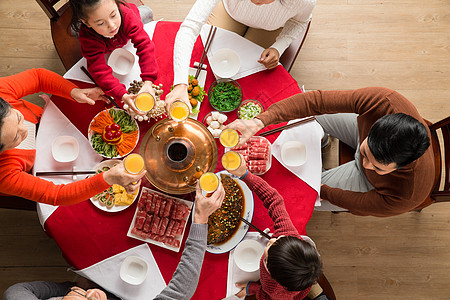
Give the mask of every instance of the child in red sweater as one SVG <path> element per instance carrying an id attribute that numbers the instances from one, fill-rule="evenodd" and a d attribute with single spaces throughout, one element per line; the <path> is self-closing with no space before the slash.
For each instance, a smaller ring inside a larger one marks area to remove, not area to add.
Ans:
<path id="1" fill-rule="evenodd" d="M 312 286 L 317 280 L 321 273 L 322 265 L 319 254 L 312 242 L 305 241 L 294 226 L 286 210 L 282 196 L 264 180 L 248 171 L 243 163 L 237 170 L 229 172 L 240 177 L 249 187 L 263 202 L 270 216 L 274 222 L 274 227 L 275 231 L 268 243 L 260 262 L 260 283 L 254 282 L 250 282 L 236 285 L 243 288 L 236 296 L 241 297 L 255 294 L 257 299 L 304 299 L 308 294 Z"/>
<path id="2" fill-rule="evenodd" d="M 86 58 L 88 70 L 98 84 L 107 95 L 111 96 L 117 100 L 121 100 L 139 114 L 144 114 L 135 108 L 134 101 L 135 95 L 128 94 L 125 85 L 121 84 L 118 79 L 113 76 L 112 68 L 107 65 L 105 55 L 110 53 L 116 49 L 124 46 L 130 39 L 137 51 L 135 52 L 139 58 L 139 63 L 141 70 L 141 78 L 145 82 L 140 92 L 148 92 L 155 96 L 155 93 L 152 87 L 152 82 L 157 78 L 158 70 L 154 52 L 154 45 L 145 31 L 144 32 L 143 25 L 138 8 L 132 3 L 124 3 L 119 0 L 69 0 L 74 14 L 72 21 L 71 26 L 74 31 L 79 33 L 79 40 L 81 45 L 82 55 Z"/>

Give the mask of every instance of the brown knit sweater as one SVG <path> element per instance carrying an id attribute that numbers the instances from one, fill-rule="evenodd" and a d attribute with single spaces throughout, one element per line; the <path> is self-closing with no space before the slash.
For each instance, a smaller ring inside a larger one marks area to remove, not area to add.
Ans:
<path id="1" fill-rule="evenodd" d="M 360 143 L 366 138 L 373 123 L 386 114 L 405 113 L 415 118 L 425 125 L 427 125 L 413 104 L 400 94 L 390 89 L 377 87 L 370 87 L 355 90 L 343 91 L 314 91 L 295 95 L 271 105 L 267 111 L 258 117 L 266 126 L 298 118 L 314 115 L 340 113 L 354 113 L 359 114 L 357 119 Z M 382 217 L 397 215 L 413 209 L 424 201 L 431 191 L 434 179 L 434 164 L 432 147 L 429 147 L 425 153 L 419 159 L 400 169 L 385 175 L 379 175 L 374 171 L 363 168 L 363 171 L 370 183 L 374 186 L 374 190 L 365 193 L 348 191 L 323 185 L 321 189 L 321 198 L 327 200 L 333 204 L 344 208 L 357 215 L 370 215 Z"/>

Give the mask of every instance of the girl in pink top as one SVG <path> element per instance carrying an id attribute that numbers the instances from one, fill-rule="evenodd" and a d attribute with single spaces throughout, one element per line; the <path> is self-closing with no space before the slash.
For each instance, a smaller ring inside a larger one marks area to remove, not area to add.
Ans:
<path id="1" fill-rule="evenodd" d="M 134 104 L 135 95 L 128 94 L 125 85 L 121 84 L 118 79 L 114 77 L 111 67 L 107 65 L 105 55 L 110 53 L 116 49 L 124 46 L 130 40 L 136 49 L 136 53 L 139 58 L 139 64 L 141 71 L 141 78 L 145 82 L 140 92 L 148 92 L 154 96 L 156 96 L 152 87 L 152 81 L 156 80 L 158 72 L 158 68 L 155 57 L 154 45 L 147 34 L 144 30 L 139 11 L 135 5 L 131 3 L 125 3 L 119 0 L 69 0 L 74 14 L 72 21 L 71 26 L 74 31 L 79 33 L 79 40 L 81 45 L 82 55 L 87 59 L 87 68 L 97 83 L 107 95 L 111 96 L 117 100 L 121 100 L 139 114 L 144 114 L 137 110 Z"/>

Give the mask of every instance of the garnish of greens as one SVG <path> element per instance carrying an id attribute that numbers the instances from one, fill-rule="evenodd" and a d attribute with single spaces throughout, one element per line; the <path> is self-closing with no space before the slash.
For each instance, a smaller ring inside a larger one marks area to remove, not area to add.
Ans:
<path id="1" fill-rule="evenodd" d="M 128 133 L 134 131 L 138 129 L 137 125 L 130 115 L 123 110 L 115 109 L 109 109 L 108 111 L 110 116 L 114 119 L 115 123 L 119 125 L 123 133 Z M 93 148 L 96 152 L 105 156 L 111 158 L 119 156 L 119 152 L 117 150 L 116 146 L 107 143 L 103 140 L 102 135 L 97 133 L 93 133 L 90 140 Z"/>
<path id="2" fill-rule="evenodd" d="M 241 93 L 239 88 L 230 83 L 226 82 L 221 82 L 223 83 L 218 83 L 209 96 L 209 100 L 211 105 L 215 108 L 220 111 L 225 111 L 225 112 L 234 110 L 240 104 L 241 98 Z"/>
<path id="3" fill-rule="evenodd" d="M 240 119 L 249 120 L 253 119 L 253 118 L 262 113 L 262 109 L 261 106 L 252 102 L 249 102 L 240 107 L 239 111 L 239 115 Z"/>

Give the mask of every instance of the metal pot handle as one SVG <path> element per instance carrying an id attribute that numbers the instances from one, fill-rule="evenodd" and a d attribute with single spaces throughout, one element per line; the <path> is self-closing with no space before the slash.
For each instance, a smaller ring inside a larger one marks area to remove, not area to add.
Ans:
<path id="1" fill-rule="evenodd" d="M 156 141 L 160 141 L 161 137 L 158 135 L 155 136 L 154 131 L 161 126 L 166 125 L 166 123 L 161 123 L 157 124 L 154 124 L 156 125 L 152 127 L 152 130 L 151 134 L 155 139 Z M 173 126 L 169 124 L 168 126 L 168 130 L 169 132 L 173 132 L 174 130 Z"/>
<path id="2" fill-rule="evenodd" d="M 186 176 L 182 179 L 186 182 L 187 185 L 191 186 L 195 186 L 198 180 L 203 174 L 204 173 L 201 167 L 199 166 L 197 166 L 196 169 L 196 173 L 190 178 Z"/>

